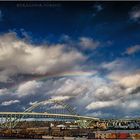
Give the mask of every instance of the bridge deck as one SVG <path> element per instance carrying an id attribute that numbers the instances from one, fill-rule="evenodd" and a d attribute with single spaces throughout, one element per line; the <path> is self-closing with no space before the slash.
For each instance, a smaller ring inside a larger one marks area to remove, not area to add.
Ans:
<path id="1" fill-rule="evenodd" d="M 85 116 L 74 115 L 64 114 L 55 114 L 44 112 L 45 113 L 30 112 L 0 112 L 0 117 L 19 117 L 24 116 L 26 119 L 26 117 L 31 118 L 40 118 L 38 117 L 45 118 L 61 118 L 76 119 L 80 119 L 89 120 L 93 120 L 97 121 L 100 119 L 98 118 L 91 117 Z"/>

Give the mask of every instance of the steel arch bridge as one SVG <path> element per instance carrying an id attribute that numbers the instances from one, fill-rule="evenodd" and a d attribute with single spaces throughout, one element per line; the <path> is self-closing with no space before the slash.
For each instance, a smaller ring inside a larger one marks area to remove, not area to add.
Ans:
<path id="1" fill-rule="evenodd" d="M 24 112 L 0 112 L 0 128 L 15 128 L 20 121 L 26 120 L 30 118 L 33 119 L 52 119 L 58 121 L 56 120 L 67 121 L 65 120 L 73 121 L 77 121 L 77 122 L 80 128 L 81 127 L 86 128 L 91 122 L 95 121 L 99 121 L 99 118 L 89 117 L 85 116 L 81 116 L 78 114 L 76 112 L 70 105 L 65 103 L 65 102 L 58 100 L 49 99 L 47 100 L 35 103 L 31 107 L 27 108 Z M 41 107 L 42 107 L 48 110 L 40 112 L 36 111 L 35 110 Z M 34 111 L 36 112 L 33 112 Z"/>

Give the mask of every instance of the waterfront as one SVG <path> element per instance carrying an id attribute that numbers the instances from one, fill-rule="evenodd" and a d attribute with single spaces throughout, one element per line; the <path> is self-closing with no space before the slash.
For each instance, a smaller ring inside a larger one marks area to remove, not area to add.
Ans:
<path id="1" fill-rule="evenodd" d="M 58 140 L 64 139 L 69 140 L 78 140 L 95 139 L 93 140 L 100 139 L 108 139 L 112 140 L 119 139 L 131 139 L 129 140 L 135 139 L 139 140 L 140 138 L 140 130 L 98 130 L 92 129 L 86 128 L 88 129 L 78 128 L 72 128 L 70 129 L 54 127 L 52 129 L 49 133 L 49 131 L 46 127 L 43 127 L 39 128 L 34 128 L 18 129 L 8 130 L 10 129 L 5 130 L 1 130 L 0 133 L 0 139 L 45 139 L 49 140 L 53 139 Z"/>
<path id="2" fill-rule="evenodd" d="M 96 139 L 104 140 L 108 139 L 109 140 L 139 140 L 140 138 L 140 132 L 139 134 L 137 133 L 115 133 L 101 132 L 102 133 L 100 133 L 96 132 L 91 134 L 94 134 L 95 134 L 93 138 L 93 135 L 92 136 L 92 137 L 87 136 L 86 138 L 86 136 L 76 137 L 69 137 L 63 136 L 65 137 L 60 136 L 62 137 L 54 136 L 46 136 L 45 134 L 45 136 L 33 138 L 32 136 L 32 138 L 28 137 L 24 138 L 26 137 L 13 137 L 15 136 L 11 137 L 10 136 L 8 137 L 0 137 L 0 139 L 42 139 L 53 140 L 51 139 L 58 140 L 98 140 Z"/>
<path id="3" fill-rule="evenodd" d="M 7 122 L 1 124 L 0 132 L 0 136 L 2 139 L 4 138 L 29 139 L 59 139 L 68 139 L 72 140 L 83 139 L 81 140 L 88 139 L 131 139 L 135 138 L 136 139 L 140 139 L 140 121 L 138 120 L 113 120 L 111 123 L 111 120 L 106 120 L 94 121 L 90 122 L 87 127 L 82 126 L 79 122 L 79 121 L 52 121 L 41 121 L 38 120 L 34 121 L 22 121 L 18 122 L 16 126 L 12 128 L 9 128 L 15 125 L 14 124 Z"/>

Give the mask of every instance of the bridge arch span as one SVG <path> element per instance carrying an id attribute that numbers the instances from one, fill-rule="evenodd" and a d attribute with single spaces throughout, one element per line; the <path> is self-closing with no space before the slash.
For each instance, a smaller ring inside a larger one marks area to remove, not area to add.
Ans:
<path id="1" fill-rule="evenodd" d="M 69 114 L 74 115 L 78 115 L 73 107 L 61 100 L 57 100 L 49 99 L 44 101 L 38 102 L 36 103 L 31 106 L 24 111 L 25 112 L 31 112 L 35 109 L 41 106 L 46 106 L 50 104 L 56 105 L 61 107 L 66 110 Z M 56 109 L 58 108 L 55 106 L 53 106 L 57 108 Z"/>

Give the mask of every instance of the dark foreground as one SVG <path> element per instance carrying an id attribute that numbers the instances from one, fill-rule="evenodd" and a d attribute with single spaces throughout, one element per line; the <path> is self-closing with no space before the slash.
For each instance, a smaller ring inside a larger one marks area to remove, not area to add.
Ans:
<path id="1" fill-rule="evenodd" d="M 68 130 L 70 131 L 62 130 L 55 130 L 53 131 L 49 134 L 46 133 L 45 130 L 42 129 L 35 132 L 33 129 L 29 131 L 24 132 L 26 131 L 24 130 L 17 132 L 17 130 L 4 130 L 0 132 L 0 139 L 43 139 L 52 140 L 50 139 L 59 140 L 85 140 L 89 139 L 93 140 L 100 139 L 106 140 L 104 139 L 117 140 L 115 139 L 122 140 L 140 140 L 140 130 L 114 130 L 100 131 L 90 130 L 92 129 L 86 130 L 87 129 L 83 130 Z"/>

